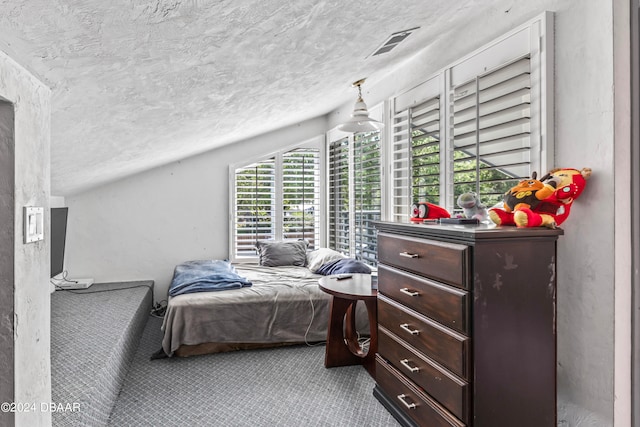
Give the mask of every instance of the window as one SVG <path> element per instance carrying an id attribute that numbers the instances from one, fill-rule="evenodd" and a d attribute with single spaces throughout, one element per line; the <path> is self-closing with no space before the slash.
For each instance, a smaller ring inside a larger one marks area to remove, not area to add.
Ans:
<path id="1" fill-rule="evenodd" d="M 553 139 L 551 106 L 547 104 L 553 81 L 547 77 L 547 72 L 552 69 L 551 15 L 545 14 L 494 43 L 455 63 L 424 83 L 394 98 L 391 103 L 390 184 L 393 196 L 389 214 L 384 216 L 393 221 L 406 222 L 411 204 L 417 201 L 426 201 L 442 206 L 451 212 L 458 211 L 456 199 L 462 192 L 476 192 L 487 206 L 492 206 L 501 201 L 504 193 L 521 179 L 532 176 L 534 171 L 542 175 L 552 166 Z"/>
<path id="2" fill-rule="evenodd" d="M 379 132 L 361 133 L 335 140 L 329 144 L 329 189 L 328 193 L 329 201 L 328 246 L 333 249 L 360 260 L 372 266 L 376 265 L 376 232 L 372 222 L 381 219 L 382 205 L 381 188 L 381 150 L 380 131 Z"/>
<path id="3" fill-rule="evenodd" d="M 245 166 L 232 166 L 231 189 L 233 202 L 231 252 L 236 259 L 257 257 L 255 245 L 258 240 L 277 239 L 306 239 L 312 249 L 320 244 L 320 150 L 316 148 L 295 148 Z"/>

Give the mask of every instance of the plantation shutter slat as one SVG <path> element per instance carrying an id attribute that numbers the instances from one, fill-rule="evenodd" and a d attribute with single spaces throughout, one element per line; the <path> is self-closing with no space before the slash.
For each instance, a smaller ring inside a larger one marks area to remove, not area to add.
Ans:
<path id="1" fill-rule="evenodd" d="M 529 106 L 531 98 L 531 93 L 530 88 L 526 87 L 501 97 L 498 97 L 482 103 L 480 107 L 480 115 L 483 116 L 513 107 L 519 106 L 518 107 L 523 110 L 530 110 Z"/>
<path id="2" fill-rule="evenodd" d="M 530 62 L 530 57 L 526 56 L 518 60 L 496 69 L 488 74 L 482 76 L 480 86 L 480 90 L 484 90 L 489 87 L 501 85 L 515 78 L 526 76 L 526 80 L 529 81 L 530 69 L 531 69 Z"/>
<path id="3" fill-rule="evenodd" d="M 412 126 L 422 130 L 426 133 L 430 133 L 439 130 L 440 113 L 439 108 L 439 99 L 437 98 L 412 108 Z"/>

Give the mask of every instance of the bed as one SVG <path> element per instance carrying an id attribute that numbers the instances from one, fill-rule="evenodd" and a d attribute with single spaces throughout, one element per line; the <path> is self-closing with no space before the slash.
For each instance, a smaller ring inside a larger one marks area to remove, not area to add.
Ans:
<path id="1" fill-rule="evenodd" d="M 323 275 L 314 273 L 315 269 L 306 258 L 301 265 L 265 265 L 265 260 L 255 264 L 232 264 L 238 274 L 251 282 L 250 286 L 207 292 L 199 291 L 170 297 L 162 325 L 163 335 L 162 349 L 166 355 L 183 357 L 217 352 L 305 343 L 310 344 L 326 340 L 329 311 L 330 296 L 319 289 L 318 280 Z M 368 331 L 366 308 L 359 304 L 357 308 L 357 330 Z M 316 266 L 326 259 L 312 261 Z"/>

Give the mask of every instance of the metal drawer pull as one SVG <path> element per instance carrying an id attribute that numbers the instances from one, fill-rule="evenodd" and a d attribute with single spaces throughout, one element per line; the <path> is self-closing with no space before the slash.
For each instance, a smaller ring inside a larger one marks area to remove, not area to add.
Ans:
<path id="1" fill-rule="evenodd" d="M 419 258 L 419 254 L 412 254 L 405 251 L 406 252 L 401 252 L 400 251 L 399 256 L 409 258 Z"/>
<path id="2" fill-rule="evenodd" d="M 407 409 L 414 409 L 418 406 L 414 403 L 406 403 L 408 402 L 404 400 L 407 396 L 405 394 L 401 394 L 401 395 L 396 396 Z"/>
<path id="3" fill-rule="evenodd" d="M 408 324 L 404 323 L 406 324 L 401 324 L 400 327 L 401 328 L 406 331 L 413 335 L 418 335 L 419 333 L 419 331 L 417 330 L 413 330 L 409 328 L 409 324 Z"/>
<path id="4" fill-rule="evenodd" d="M 411 291 L 407 288 L 403 288 L 399 291 L 407 295 L 412 297 L 417 296 L 419 296 L 419 292 Z"/>
<path id="5" fill-rule="evenodd" d="M 401 360 L 400 363 L 411 372 L 413 373 L 415 372 L 419 372 L 419 368 L 417 367 L 413 367 L 409 365 L 409 360 L 407 359 L 403 359 L 405 360 Z"/>

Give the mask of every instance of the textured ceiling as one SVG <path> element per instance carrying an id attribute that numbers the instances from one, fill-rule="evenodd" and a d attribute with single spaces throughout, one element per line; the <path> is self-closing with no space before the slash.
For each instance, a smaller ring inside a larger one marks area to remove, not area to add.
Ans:
<path id="1" fill-rule="evenodd" d="M 298 0 L 294 1 L 244 0 L 0 0 L 0 49 L 52 88 L 51 180 L 53 195 L 70 195 L 94 186 L 225 144 L 325 114 L 356 97 L 350 83 L 364 76 L 372 83 L 431 42 L 438 34 L 450 34 L 483 9 L 510 4 L 514 1 L 450 0 L 408 1 L 388 0 L 358 1 Z M 367 58 L 391 33 L 414 27 L 422 27 L 389 54 Z"/>

